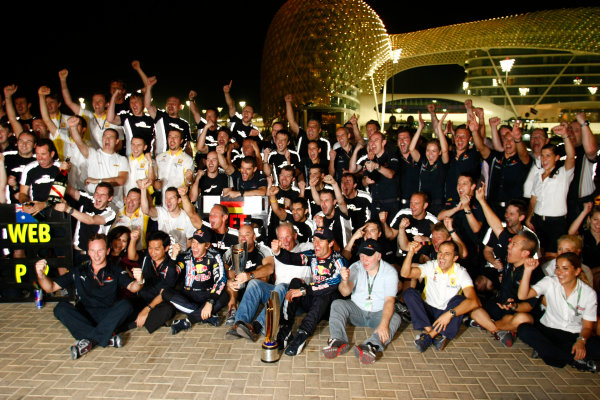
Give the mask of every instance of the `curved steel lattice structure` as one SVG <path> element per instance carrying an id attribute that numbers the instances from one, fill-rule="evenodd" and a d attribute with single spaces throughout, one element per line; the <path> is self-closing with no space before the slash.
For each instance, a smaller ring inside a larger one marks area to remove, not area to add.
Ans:
<path id="1" fill-rule="evenodd" d="M 551 10 L 441 27 L 403 34 L 388 35 L 380 19 L 372 9 L 360 0 L 316 1 L 289 0 L 278 12 L 270 26 L 263 52 L 261 84 L 262 107 L 267 121 L 281 114 L 283 107 L 282 97 L 288 92 L 297 94 L 297 103 L 329 104 L 329 96 L 355 85 L 365 93 L 372 93 L 373 84 L 378 92 L 387 78 L 407 69 L 429 65 L 457 64 L 463 66 L 469 58 L 486 55 L 492 49 L 531 49 L 566 52 L 575 55 L 600 56 L 600 7 Z"/>
<path id="2" fill-rule="evenodd" d="M 267 121 L 283 110 L 283 97 L 288 93 L 294 93 L 296 102 L 329 105 L 331 95 L 354 85 L 384 62 L 391 49 L 390 39 L 380 18 L 367 4 L 360 0 L 342 0 L 334 1 L 312 0 L 290 0 L 284 4 L 275 16 L 269 28 L 263 51 L 261 70 L 261 108 Z"/>

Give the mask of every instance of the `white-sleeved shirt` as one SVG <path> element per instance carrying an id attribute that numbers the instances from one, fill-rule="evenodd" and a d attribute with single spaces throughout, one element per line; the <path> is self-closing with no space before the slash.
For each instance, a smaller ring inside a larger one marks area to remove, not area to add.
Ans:
<path id="1" fill-rule="evenodd" d="M 129 172 L 129 164 L 127 158 L 116 153 L 110 154 L 106 153 L 102 150 L 97 150 L 89 147 L 88 164 L 88 177 L 100 179 L 116 177 L 118 176 L 120 172 Z M 113 201 L 111 202 L 116 210 L 118 210 L 122 208 L 124 204 L 123 197 L 123 186 L 113 186 L 114 192 Z M 89 184 L 85 187 L 88 193 L 93 195 L 97 184 Z"/>
<path id="2" fill-rule="evenodd" d="M 544 295 L 546 299 L 547 307 L 546 311 L 540 320 L 542 324 L 548 327 L 574 333 L 580 333 L 583 326 L 582 320 L 591 321 L 596 321 L 597 299 L 595 291 L 588 285 L 577 279 L 577 284 L 575 288 L 567 298 L 563 287 L 559 282 L 557 277 L 546 276 L 531 287 L 536 291 L 538 297 Z"/>
<path id="3" fill-rule="evenodd" d="M 432 260 L 418 266 L 421 271 L 420 279 L 425 279 L 425 288 L 423 292 L 423 300 L 429 305 L 437 309 L 442 310 L 446 309 L 449 301 L 455 296 L 462 293 L 463 289 L 467 287 L 472 287 L 473 283 L 466 269 L 457 263 L 455 263 L 444 273 L 439 266 L 437 260 Z"/>
<path id="4" fill-rule="evenodd" d="M 128 180 L 125 186 L 125 196 L 129 191 L 131 189 L 137 187 L 137 180 L 147 178 L 149 174 L 149 168 L 155 168 L 155 164 L 148 162 L 143 153 L 139 157 L 135 158 L 131 155 L 127 157 L 129 164 L 130 171 L 129 175 Z"/>
<path id="5" fill-rule="evenodd" d="M 535 177 L 532 193 L 536 197 L 535 214 L 542 216 L 553 217 L 565 216 L 567 213 L 567 195 L 570 184 L 574 176 L 574 167 L 567 171 L 563 165 L 554 175 L 543 180 L 541 174 Z"/>
<path id="6" fill-rule="evenodd" d="M 189 170 L 193 170 L 193 159 L 181 149 L 173 155 L 168 151 L 162 153 L 156 157 L 156 162 L 158 173 L 158 177 L 162 182 L 162 191 L 164 195 L 167 188 L 172 187 L 176 188 L 184 184 L 185 180 L 185 172 Z"/>
<path id="7" fill-rule="evenodd" d="M 151 219 L 158 222 L 158 229 L 169 234 L 171 236 L 179 243 L 182 249 L 187 249 L 187 239 L 192 237 L 196 229 L 193 225 L 189 216 L 182 209 L 177 217 L 172 217 L 164 206 L 156 207 L 158 216 Z"/>

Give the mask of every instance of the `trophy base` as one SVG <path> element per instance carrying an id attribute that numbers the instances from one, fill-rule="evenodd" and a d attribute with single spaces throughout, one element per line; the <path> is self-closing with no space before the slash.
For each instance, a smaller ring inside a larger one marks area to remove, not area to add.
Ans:
<path id="1" fill-rule="evenodd" d="M 262 349 L 261 361 L 265 363 L 274 363 L 279 361 L 280 360 L 280 356 L 277 344 L 272 345 L 268 345 L 264 343 L 263 342 Z"/>

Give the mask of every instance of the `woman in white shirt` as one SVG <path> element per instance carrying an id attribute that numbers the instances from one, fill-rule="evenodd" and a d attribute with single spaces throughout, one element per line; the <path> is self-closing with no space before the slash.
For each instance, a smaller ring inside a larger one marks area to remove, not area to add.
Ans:
<path id="1" fill-rule="evenodd" d="M 543 173 L 536 176 L 533 185 L 533 189 L 526 223 L 529 228 L 534 230 L 538 236 L 542 248 L 549 259 L 557 256 L 557 241 L 560 236 L 567 233 L 568 227 L 566 219 L 567 209 L 567 195 L 570 183 L 574 177 L 575 155 L 574 145 L 568 137 L 566 125 L 560 125 L 553 128 L 553 132 L 562 137 L 565 145 L 566 159 L 563 166 L 557 164 L 560 158 L 554 145 L 548 144 L 542 147 L 541 161 Z"/>
<path id="2" fill-rule="evenodd" d="M 532 272 L 538 264 L 537 260 L 528 259 L 525 264 L 525 268 L 518 292 L 519 299 L 524 300 L 535 297 L 545 296 L 547 308 L 541 319 L 533 324 L 521 324 L 518 329 L 518 337 L 534 349 L 534 353 L 543 359 L 546 364 L 557 367 L 563 367 L 567 364 L 581 370 L 593 372 L 597 372 L 597 360 L 600 360 L 600 339 L 596 336 L 592 336 L 597 310 L 597 296 L 594 290 L 585 282 L 586 278 L 582 272 L 580 258 L 574 253 L 570 252 L 559 255 L 556 261 L 556 276 L 547 276 L 530 287 L 530 280 Z"/>

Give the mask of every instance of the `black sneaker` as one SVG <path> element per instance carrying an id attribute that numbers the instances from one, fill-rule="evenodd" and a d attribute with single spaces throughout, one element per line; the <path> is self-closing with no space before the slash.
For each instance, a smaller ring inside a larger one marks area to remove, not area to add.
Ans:
<path id="1" fill-rule="evenodd" d="M 339 339 L 328 339 L 328 345 L 323 348 L 322 352 L 326 359 L 333 359 L 348 352 L 350 348 L 349 344 Z"/>
<path id="2" fill-rule="evenodd" d="M 285 350 L 285 354 L 289 356 L 294 356 L 300 354 L 302 350 L 305 345 L 308 335 L 305 331 L 299 329 L 296 336 L 291 341 Z"/>
<path id="3" fill-rule="evenodd" d="M 253 326 L 252 326 L 241 321 L 237 321 L 237 334 L 241 337 L 249 340 L 253 342 L 255 342 L 258 338 L 258 334 L 254 331 Z"/>
<path id="4" fill-rule="evenodd" d="M 73 360 L 79 358 L 87 353 L 92 349 L 93 345 L 91 341 L 87 339 L 82 339 L 77 341 L 75 345 L 71 346 L 70 349 L 71 356 Z"/>
<path id="5" fill-rule="evenodd" d="M 426 333 L 421 333 L 414 342 L 415 345 L 418 351 L 422 353 L 423 352 L 427 350 L 431 345 L 433 343 L 432 339 L 430 335 Z"/>
<path id="6" fill-rule="evenodd" d="M 408 323 L 411 323 L 412 321 L 409 309 L 408 308 L 405 304 L 398 300 L 395 301 L 394 308 L 395 312 L 401 317 L 401 319 Z"/>
<path id="7" fill-rule="evenodd" d="M 234 308 L 232 308 L 232 309 L 228 311 L 227 317 L 225 323 L 225 325 L 229 326 L 234 325 L 235 321 L 236 314 L 237 310 Z"/>
<path id="8" fill-rule="evenodd" d="M 173 336 L 183 330 L 186 330 L 191 328 L 191 322 L 187 319 L 184 319 L 180 320 L 174 320 L 171 325 L 171 332 Z"/>
<path id="9" fill-rule="evenodd" d="M 285 327 L 281 326 L 277 336 L 278 349 L 284 350 L 287 346 L 290 341 L 293 340 L 293 336 L 292 336 L 290 328 Z"/>
<path id="10" fill-rule="evenodd" d="M 202 320 L 202 323 L 204 323 L 212 325 L 215 327 L 219 327 L 220 323 L 219 318 L 217 315 L 213 315 L 205 320 Z"/>
<path id="11" fill-rule="evenodd" d="M 583 371 L 595 373 L 598 371 L 598 367 L 596 361 L 592 360 L 573 360 L 570 364 L 572 367 L 578 369 L 578 370 Z"/>
<path id="12" fill-rule="evenodd" d="M 354 347 L 354 351 L 355 355 L 359 360 L 363 364 L 368 365 L 374 363 L 376 360 L 376 355 L 379 347 L 373 345 L 370 343 L 365 344 L 361 344 Z"/>
<path id="13" fill-rule="evenodd" d="M 441 334 L 437 334 L 432 340 L 432 342 L 437 351 L 443 351 L 447 345 L 450 340 L 450 339 Z"/>
<path id="14" fill-rule="evenodd" d="M 108 346 L 118 348 L 122 347 L 123 345 L 122 337 L 118 334 L 117 334 L 110 338 L 109 341 Z"/>

